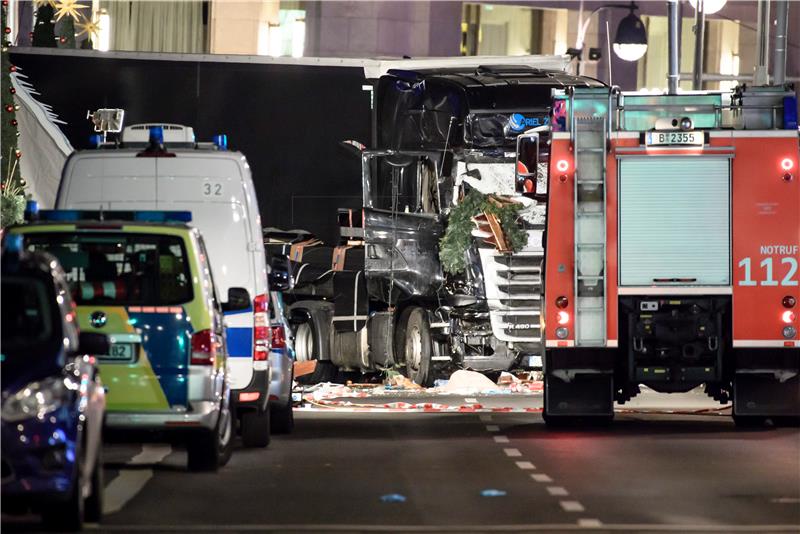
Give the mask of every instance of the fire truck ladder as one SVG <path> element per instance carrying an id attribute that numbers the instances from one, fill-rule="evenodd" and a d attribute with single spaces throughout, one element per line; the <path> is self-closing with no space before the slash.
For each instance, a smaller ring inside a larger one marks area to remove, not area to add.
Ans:
<path id="1" fill-rule="evenodd" d="M 594 91 L 585 93 L 576 90 L 572 97 L 571 137 L 575 159 L 574 184 L 574 259 L 575 314 L 574 321 L 576 346 L 597 347 L 606 346 L 606 329 L 606 169 L 608 114 L 608 92 L 599 93 Z"/>

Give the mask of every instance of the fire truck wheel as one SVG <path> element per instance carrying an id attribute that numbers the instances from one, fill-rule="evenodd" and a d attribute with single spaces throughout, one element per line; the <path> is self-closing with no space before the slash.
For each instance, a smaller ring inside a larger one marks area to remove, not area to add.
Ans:
<path id="1" fill-rule="evenodd" d="M 763 427 L 765 423 L 767 418 L 763 416 L 732 415 L 733 419 L 736 426 L 740 428 L 752 428 Z"/>
<path id="2" fill-rule="evenodd" d="M 425 312 L 422 308 L 411 306 L 403 311 L 398 322 L 398 344 L 401 349 L 400 353 L 405 363 L 408 378 L 423 386 L 428 386 L 433 373 L 431 371 L 432 342 L 430 328 Z"/>

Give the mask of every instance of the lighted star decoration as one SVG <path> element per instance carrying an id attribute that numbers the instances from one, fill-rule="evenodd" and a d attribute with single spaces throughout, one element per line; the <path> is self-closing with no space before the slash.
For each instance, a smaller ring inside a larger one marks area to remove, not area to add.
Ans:
<path id="1" fill-rule="evenodd" d="M 79 30 L 76 35 L 79 36 L 86 34 L 89 39 L 92 39 L 92 37 L 98 37 L 101 30 L 98 19 L 92 20 L 85 18 L 81 21 L 76 23 L 75 26 Z"/>
<path id="2" fill-rule="evenodd" d="M 33 0 L 34 7 L 37 9 L 41 8 L 48 5 L 54 8 L 55 8 L 55 0 Z"/>
<path id="3" fill-rule="evenodd" d="M 77 20 L 79 18 L 79 14 L 78 10 L 80 9 L 90 7 L 78 3 L 79 0 L 60 0 L 55 2 L 56 16 L 56 21 L 60 20 L 65 16 L 69 16 Z"/>

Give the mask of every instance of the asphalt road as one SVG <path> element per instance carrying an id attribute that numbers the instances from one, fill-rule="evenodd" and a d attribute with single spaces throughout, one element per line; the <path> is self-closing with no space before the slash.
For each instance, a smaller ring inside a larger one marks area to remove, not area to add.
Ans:
<path id="1" fill-rule="evenodd" d="M 395 532 L 445 530 L 458 532 L 515 531 L 629 531 L 800 532 L 800 430 L 794 428 L 736 429 L 728 416 L 716 415 L 662 414 L 671 404 L 688 413 L 706 401 L 688 396 L 654 400 L 649 407 L 662 413 L 621 413 L 610 428 L 548 431 L 538 413 L 393 413 L 327 409 L 299 410 L 294 434 L 275 437 L 267 450 L 237 449 L 229 465 L 216 474 L 187 473 L 184 452 L 157 445 L 112 445 L 106 449 L 106 518 L 102 525 L 88 525 L 89 529 L 114 532 L 213 531 L 300 531 Z M 532 406 L 537 397 L 477 398 L 486 406 Z M 4 523 L 3 531 L 36 529 L 32 523 Z M 382 497 L 393 494 L 398 502 L 383 502 Z M 637 406 L 648 409 L 646 398 Z"/>

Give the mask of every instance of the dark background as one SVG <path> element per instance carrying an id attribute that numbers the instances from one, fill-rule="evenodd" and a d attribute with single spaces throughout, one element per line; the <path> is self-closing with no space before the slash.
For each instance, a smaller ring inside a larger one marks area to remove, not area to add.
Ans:
<path id="1" fill-rule="evenodd" d="M 370 145 L 370 94 L 361 89 L 366 82 L 362 68 L 193 61 L 151 60 L 38 54 L 12 49 L 11 60 L 40 94 L 35 98 L 49 106 L 67 124 L 59 126 L 76 149 L 87 148 L 93 130 L 86 111 L 105 107 L 125 109 L 125 125 L 155 121 L 182 124 L 193 127 L 198 141 L 210 141 L 214 134 L 227 133 L 230 148 L 244 153 L 251 167 L 264 226 L 308 229 L 330 243 L 337 241 L 336 208 L 361 206 L 360 159 L 339 146 L 340 140 L 353 139 Z"/>

